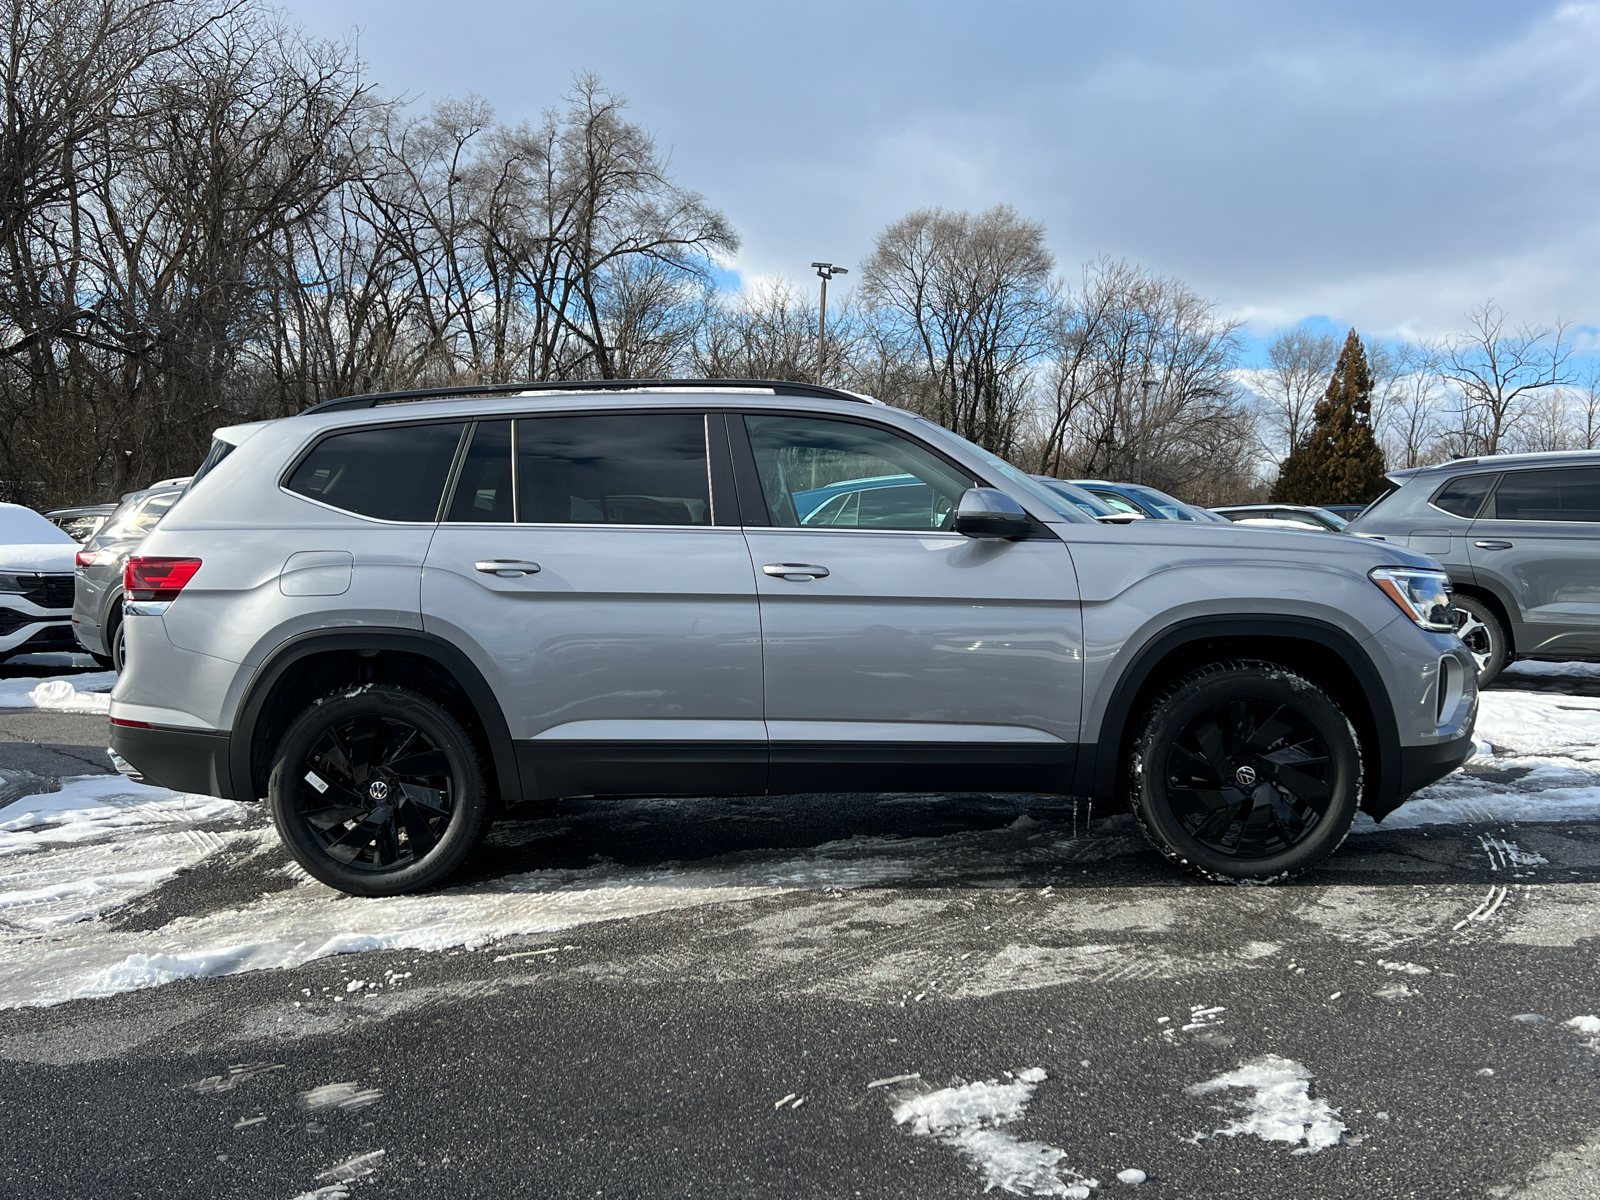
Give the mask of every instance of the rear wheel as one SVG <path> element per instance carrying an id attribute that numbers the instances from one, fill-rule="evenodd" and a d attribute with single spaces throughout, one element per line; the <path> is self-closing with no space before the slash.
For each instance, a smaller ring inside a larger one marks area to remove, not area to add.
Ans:
<path id="1" fill-rule="evenodd" d="M 1183 678 L 1155 704 L 1135 744 L 1131 768 L 1131 806 L 1146 834 L 1164 855 L 1217 879 L 1265 881 L 1302 871 L 1322 861 L 1341 844 L 1352 824 L 1361 793 L 1362 765 L 1359 741 L 1346 715 L 1326 693 L 1288 669 L 1261 661 L 1214 663 Z"/>
<path id="2" fill-rule="evenodd" d="M 1498 675 L 1508 662 L 1509 648 L 1504 628 L 1497 614 L 1486 604 L 1474 597 L 1457 594 L 1452 597 L 1452 607 L 1457 634 L 1470 652 L 1477 666 L 1478 673 L 1477 682 L 1481 689 Z"/>
<path id="3" fill-rule="evenodd" d="M 369 896 L 399 894 L 434 886 L 452 873 L 479 842 L 489 825 L 487 784 L 479 756 L 468 733 L 448 711 L 429 698 L 395 685 L 369 684 L 349 688 L 317 702 L 295 719 L 280 741 L 269 785 L 269 806 L 282 839 L 296 860 L 314 877 L 349 894 Z"/>
<path id="4" fill-rule="evenodd" d="M 110 664 L 113 670 L 120 674 L 125 668 L 126 662 L 126 648 L 125 621 L 119 618 L 113 624 L 108 636 L 108 643 L 110 650 Z"/>

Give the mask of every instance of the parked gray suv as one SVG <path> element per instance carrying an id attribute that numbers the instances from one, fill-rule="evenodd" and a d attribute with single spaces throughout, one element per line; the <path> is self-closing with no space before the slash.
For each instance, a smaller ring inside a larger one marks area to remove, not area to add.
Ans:
<path id="1" fill-rule="evenodd" d="M 267 802 L 287 847 L 312 875 L 352 894 L 391 894 L 444 880 L 506 807 L 572 796 L 953 790 L 1024 791 L 1126 799 L 1156 847 L 1212 877 L 1265 880 L 1314 865 L 1340 845 L 1359 807 L 1380 818 L 1469 755 L 1477 695 L 1470 656 L 1452 631 L 1445 577 L 1427 557 L 1394 544 L 1318 534 L 1151 521 L 1105 525 L 1012 466 L 930 422 L 863 397 L 808 385 L 754 381 L 630 381 L 397 394 L 330 402 L 296 417 L 220 430 L 201 472 L 126 566 L 127 665 L 111 698 L 112 748 L 150 779 L 176 789 Z M 897 477 L 895 502 L 809 525 L 796 501 L 840 482 Z"/>
<path id="2" fill-rule="evenodd" d="M 1521 658 L 1600 661 L 1600 451 L 1488 456 L 1388 474 L 1393 487 L 1348 526 L 1346 532 L 1381 537 L 1431 556 L 1444 567 L 1452 580 L 1459 632 L 1478 664 L 1480 687 L 1492 680 L 1508 662 Z"/>
<path id="3" fill-rule="evenodd" d="M 79 644 L 99 661 L 121 672 L 124 664 L 125 645 L 123 623 L 123 579 L 126 560 L 182 493 L 182 485 L 165 484 L 127 494 L 76 557 L 71 628 Z"/>

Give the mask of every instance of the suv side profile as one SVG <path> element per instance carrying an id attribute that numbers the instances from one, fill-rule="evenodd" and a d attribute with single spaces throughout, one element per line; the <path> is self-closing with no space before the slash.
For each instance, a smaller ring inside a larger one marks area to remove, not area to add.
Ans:
<path id="1" fill-rule="evenodd" d="M 1481 688 L 1516 658 L 1600 661 L 1600 451 L 1579 451 L 1490 456 L 1389 473 L 1392 488 L 1347 527 L 1347 531 L 1406 545 L 1437 560 L 1450 575 L 1460 635 L 1474 656 Z"/>
<path id="2" fill-rule="evenodd" d="M 354 398 L 279 420 L 221 430 L 192 484 L 126 565 L 127 663 L 111 699 L 112 749 L 152 780 L 174 788 L 267 803 L 288 849 L 313 876 L 355 895 L 395 894 L 445 880 L 506 808 L 581 796 L 984 790 L 1124 798 L 1160 851 L 1214 878 L 1266 880 L 1311 867 L 1340 845 L 1359 807 L 1379 818 L 1469 755 L 1477 701 L 1472 660 L 1452 630 L 1445 576 L 1422 554 L 1382 542 L 1157 521 L 1107 525 L 1000 459 L 926 420 L 859 396 L 801 383 L 650 380 L 515 386 Z"/>

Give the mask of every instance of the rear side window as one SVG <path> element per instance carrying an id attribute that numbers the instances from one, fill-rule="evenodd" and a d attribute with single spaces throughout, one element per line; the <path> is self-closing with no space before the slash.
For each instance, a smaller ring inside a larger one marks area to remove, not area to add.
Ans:
<path id="1" fill-rule="evenodd" d="M 1494 474 L 1476 474 L 1452 479 L 1437 492 L 1431 501 L 1433 506 L 1459 517 L 1470 519 L 1476 516 L 1496 477 Z"/>
<path id="2" fill-rule="evenodd" d="M 688 412 L 535 417 L 516 421 L 517 517 L 520 522 L 697 526 L 710 525 L 712 517 L 705 416 Z"/>
<path id="3" fill-rule="evenodd" d="M 1600 522 L 1600 468 L 1566 468 L 1510 472 L 1503 476 L 1494 494 L 1493 515 L 1500 520 Z"/>
<path id="4" fill-rule="evenodd" d="M 481 422 L 476 427 L 460 473 L 447 519 L 452 522 L 511 522 L 515 520 L 512 474 L 512 421 Z"/>
<path id="5" fill-rule="evenodd" d="M 362 516 L 401 522 L 435 522 L 445 484 L 464 426 L 460 423 L 363 428 L 326 437 L 299 463 L 285 486 L 291 491 Z"/>

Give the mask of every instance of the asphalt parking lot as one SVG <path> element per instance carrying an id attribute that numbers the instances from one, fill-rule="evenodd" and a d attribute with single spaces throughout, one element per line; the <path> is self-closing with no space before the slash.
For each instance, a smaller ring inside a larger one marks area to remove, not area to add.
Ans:
<path id="1" fill-rule="evenodd" d="M 377 902 L 342 897 L 300 876 L 255 810 L 185 809 L 72 777 L 108 771 L 101 716 L 0 708 L 1 829 L 0 864 L 33 863 L 29 899 L 1 909 L 0 1174 L 10 1195 L 53 1196 L 819 1196 L 1136 1195 L 1142 1197 L 1511 1197 L 1564 1200 L 1600 1194 L 1600 813 L 1584 795 L 1600 785 L 1585 722 L 1600 721 L 1600 677 L 1508 676 L 1492 695 L 1510 739 L 1427 802 L 1440 821 L 1359 830 L 1321 871 L 1283 887 L 1200 885 L 1147 849 L 1124 818 L 1090 823 L 1071 801 L 1017 796 L 815 797 L 565 804 L 556 815 L 502 822 L 470 875 L 436 896 Z M 120 818 L 94 825 L 12 818 L 50 788 L 99 788 Z M 134 867 L 183 860 L 146 887 Z M 20 839 L 56 834 L 48 851 Z"/>

